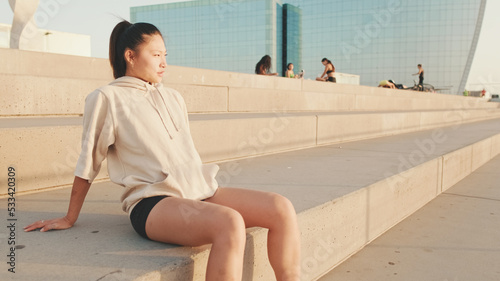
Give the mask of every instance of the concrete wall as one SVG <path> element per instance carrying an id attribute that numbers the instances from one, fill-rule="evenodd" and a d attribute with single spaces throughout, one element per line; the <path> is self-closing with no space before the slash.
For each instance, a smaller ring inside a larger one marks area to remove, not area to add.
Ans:
<path id="1" fill-rule="evenodd" d="M 500 117 L 499 107 L 474 98 L 402 91 L 344 84 L 335 84 L 177 67 L 170 67 L 164 83 L 180 90 L 186 99 L 191 115 L 191 128 L 195 144 L 205 162 L 250 157 L 335 143 L 399 134 L 450 125 L 457 126 L 467 122 Z M 1 109 L 4 117 L 0 118 L 0 169 L 5 171 L 7 166 L 14 166 L 18 172 L 16 177 L 19 194 L 70 185 L 80 148 L 81 128 L 78 118 L 50 118 L 45 116 L 52 115 L 68 116 L 80 114 L 84 97 L 96 87 L 111 80 L 111 73 L 107 61 L 9 50 L 0 54 L 7 62 L 0 72 L 0 98 L 6 106 Z M 357 251 L 397 223 L 500 153 L 500 133 L 450 152 L 433 156 L 425 162 L 391 176 L 380 177 L 361 188 L 323 204 L 302 210 L 298 215 L 302 238 L 302 264 L 303 280 L 313 280 Z M 246 264 L 255 279 L 272 280 L 272 272 L 265 257 L 266 230 L 249 230 Z M 177 280 L 188 280 L 184 272 L 194 271 L 194 280 L 202 279 L 208 253 L 208 247 L 193 250 L 190 260 L 195 264 L 183 263 L 176 264 L 177 269 L 166 272 L 152 272 L 136 280 L 159 280 L 167 276 Z M 106 179 L 106 165 L 97 179 Z M 18 115 L 30 115 L 38 117 L 28 120 Z M 0 182 L 6 182 L 6 174 L 0 174 Z"/>
<path id="2" fill-rule="evenodd" d="M 168 66 L 163 83 L 168 87 L 176 89 L 185 97 L 190 113 L 225 112 L 288 111 L 338 111 L 425 110 L 473 108 L 498 108 L 500 104 L 490 103 L 478 98 L 395 90 L 346 84 L 337 84 L 279 77 L 268 77 L 255 75 L 173 66 Z M 6 105 L 0 109 L 0 116 L 17 116 L 82 115 L 85 97 L 93 90 L 112 81 L 112 74 L 108 60 L 5 49 L 0 49 L 0 57 L 4 66 L 0 70 L 0 103 Z M 352 76 L 339 73 L 339 78 Z"/>
<path id="3" fill-rule="evenodd" d="M 346 84 L 337 84 L 304 80 L 254 75 L 169 66 L 164 83 L 180 91 L 186 100 L 190 114 L 191 129 L 195 144 L 204 162 L 217 162 L 250 157 L 316 146 L 398 134 L 500 117 L 500 111 L 497 104 L 487 103 L 475 98 L 394 90 Z M 113 80 L 108 60 L 13 50 L 0 50 L 0 56 L 5 64 L 0 70 L 0 102 L 4 105 L 0 109 L 0 158 L 3 165 L 12 165 L 24 171 L 19 175 L 20 191 L 31 191 L 71 184 L 75 164 L 80 151 L 81 120 L 68 117 L 82 115 L 86 95 L 96 88 Z M 98 179 L 107 179 L 105 165 Z M 477 158 L 477 165 L 481 164 L 484 158 Z"/>

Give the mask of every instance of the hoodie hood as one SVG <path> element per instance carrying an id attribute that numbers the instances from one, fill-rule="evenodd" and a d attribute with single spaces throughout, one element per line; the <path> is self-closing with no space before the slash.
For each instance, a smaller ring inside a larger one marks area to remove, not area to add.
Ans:
<path id="1" fill-rule="evenodd" d="M 111 82 L 109 85 L 139 90 L 148 100 L 154 108 L 160 117 L 167 132 L 172 140 L 173 136 L 172 132 L 179 131 L 179 127 L 178 123 L 175 118 L 172 114 L 171 106 L 172 101 L 172 97 L 166 96 L 169 94 L 166 94 L 162 83 L 155 83 L 151 84 L 142 80 L 141 79 L 129 76 L 123 76 Z"/>
<path id="2" fill-rule="evenodd" d="M 162 87 L 162 83 L 155 83 L 151 84 L 138 78 L 129 76 L 123 76 L 111 82 L 110 85 L 130 88 L 137 89 L 145 92 L 145 93 L 152 90 L 156 88 L 158 89 Z"/>

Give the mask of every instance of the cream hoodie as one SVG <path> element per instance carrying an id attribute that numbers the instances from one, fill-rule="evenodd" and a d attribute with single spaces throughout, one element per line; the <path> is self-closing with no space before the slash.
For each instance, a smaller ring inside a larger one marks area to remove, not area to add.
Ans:
<path id="1" fill-rule="evenodd" d="M 125 188 L 121 198 L 123 211 L 130 213 L 134 206 L 143 198 L 161 195 L 165 195 L 196 200 L 200 200 L 213 196 L 218 186 L 215 177 L 219 168 L 216 164 L 203 164 L 196 150 L 190 133 L 186 106 L 180 94 L 175 90 L 163 87 L 161 83 L 151 85 L 137 78 L 126 76 L 117 79 L 109 84 L 98 89 L 87 96 L 83 121 L 82 149 L 74 175 L 92 182 L 100 170 L 102 161 L 107 157 L 108 161 L 108 171 L 111 181 Z"/>

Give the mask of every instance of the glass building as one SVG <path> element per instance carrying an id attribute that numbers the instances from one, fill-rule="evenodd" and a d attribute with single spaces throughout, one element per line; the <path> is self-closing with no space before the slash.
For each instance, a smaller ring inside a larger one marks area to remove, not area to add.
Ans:
<path id="1" fill-rule="evenodd" d="M 283 73 L 287 72 L 286 71 L 286 67 L 288 63 L 294 63 L 294 72 L 298 73 L 302 67 L 302 10 L 295 6 L 288 4 L 284 4 L 283 7 L 283 65 Z"/>
<path id="2" fill-rule="evenodd" d="M 290 0 L 286 1 L 276 0 L 199 0 L 195 1 L 130 8 L 132 22 L 145 21 L 157 25 L 167 38 L 168 60 L 170 64 L 249 73 L 253 73 L 257 61 L 265 54 L 269 54 L 273 60 L 274 71 L 284 73 L 284 66 L 290 62 L 294 63 L 296 72 L 306 69 L 306 78 L 313 79 L 324 71 L 321 58 L 325 57 L 333 61 L 338 72 L 360 75 L 362 85 L 377 86 L 379 81 L 389 79 L 411 86 L 418 77 L 410 75 L 419 71 L 416 64 L 422 64 L 425 72 L 424 83 L 428 83 L 445 92 L 457 94 L 463 92 L 474 56 L 483 18 L 486 0 L 424 0 L 414 1 L 392 0 Z"/>
<path id="3" fill-rule="evenodd" d="M 174 65 L 248 73 L 254 73 L 256 63 L 266 54 L 270 55 L 272 59 L 272 72 L 280 72 L 283 64 L 283 6 L 281 0 L 239 0 L 235 1 L 219 0 L 203 0 L 138 7 L 131 7 L 131 22 L 150 22 L 158 27 L 166 39 L 168 54 L 168 63 Z"/>

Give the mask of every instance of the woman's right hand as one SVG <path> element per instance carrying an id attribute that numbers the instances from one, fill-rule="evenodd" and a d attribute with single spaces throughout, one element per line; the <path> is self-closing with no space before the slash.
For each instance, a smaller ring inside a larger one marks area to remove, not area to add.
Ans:
<path id="1" fill-rule="evenodd" d="M 24 231 L 27 232 L 38 229 L 40 229 L 41 232 L 45 232 L 49 230 L 59 230 L 71 228 L 73 225 L 66 216 L 65 217 L 48 220 L 43 220 L 35 222 L 25 227 L 24 226 Z"/>

